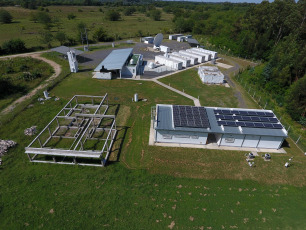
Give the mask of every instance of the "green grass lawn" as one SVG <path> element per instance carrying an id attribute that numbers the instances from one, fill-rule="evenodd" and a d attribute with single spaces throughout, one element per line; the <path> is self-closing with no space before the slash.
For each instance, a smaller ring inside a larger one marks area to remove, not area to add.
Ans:
<path id="1" fill-rule="evenodd" d="M 197 73 L 197 68 L 192 68 L 192 69 L 181 72 L 170 76 L 165 78 L 160 79 L 160 81 L 170 86 L 182 91 L 197 98 L 199 97 L 202 106 L 211 106 L 228 107 L 232 107 L 234 108 L 238 106 L 237 100 L 233 92 L 234 92 L 232 88 L 227 88 L 223 86 L 215 85 L 207 85 L 202 83 Z"/>
<path id="2" fill-rule="evenodd" d="M 171 27 L 171 23 L 172 15 L 163 12 L 161 21 L 154 21 L 150 18 L 146 17 L 143 13 L 135 13 L 130 16 L 122 16 L 122 20 L 118 21 L 109 21 L 105 19 L 105 13 L 110 9 L 102 6 L 103 12 L 98 11 L 100 7 L 92 6 L 48 6 L 50 18 L 55 18 L 59 20 L 59 25 L 52 27 L 52 32 L 54 36 L 59 31 L 63 31 L 70 37 L 77 39 L 79 39 L 76 32 L 77 23 L 83 22 L 86 24 L 89 31 L 89 39 L 92 39 L 93 32 L 99 27 L 103 27 L 109 36 L 114 37 L 117 41 L 119 38 L 124 39 L 138 37 L 138 32 L 140 31 L 145 35 L 153 35 L 160 32 L 166 28 L 168 31 Z M 5 41 L 14 38 L 20 38 L 25 41 L 27 47 L 47 46 L 42 42 L 40 42 L 40 37 L 39 33 L 43 30 L 43 25 L 39 23 L 30 22 L 30 14 L 34 12 L 38 12 L 38 10 L 31 10 L 18 7 L 4 7 L 2 8 L 10 12 L 13 17 L 13 23 L 0 25 L 1 28 L 0 33 L 0 45 Z M 76 18 L 72 20 L 68 20 L 67 15 L 71 13 L 75 14 Z M 58 46 L 60 45 L 58 41 L 53 41 L 51 46 Z M 80 8 L 83 12 L 77 12 Z"/>
<path id="3" fill-rule="evenodd" d="M 273 154 L 271 162 L 266 162 L 259 158 L 255 158 L 256 168 L 250 168 L 245 161 L 244 152 L 177 148 L 167 148 L 148 146 L 151 107 L 159 103 L 193 105 L 192 101 L 154 83 L 145 81 L 119 80 L 104 81 L 91 78 L 91 72 L 80 72 L 68 76 L 50 91 L 51 96 L 60 97 L 59 101 L 50 100 L 43 104 L 33 101 L 31 107 L 27 108 L 10 121 L 0 126 L 0 138 L 14 140 L 19 143 L 3 159 L 3 164 L 0 169 L 0 184 L 1 188 L 0 205 L 0 229 L 18 229 L 28 227 L 34 229 L 44 228 L 51 229 L 70 229 L 79 228 L 94 229 L 99 228 L 122 229 L 163 229 L 167 228 L 226 229 L 234 228 L 251 229 L 305 229 L 304 213 L 306 212 L 306 179 L 305 158 L 290 141 L 291 148 L 286 148 L 288 154 L 281 155 Z M 103 168 L 30 163 L 23 149 L 34 139 L 24 135 L 22 130 L 36 124 L 39 131 L 50 121 L 74 94 L 103 95 L 109 93 L 110 113 L 117 113 L 118 134 L 108 166 Z M 230 90 L 223 96 L 226 102 L 222 102 L 222 92 L 206 89 L 208 105 L 215 103 L 235 105 L 234 96 Z M 283 165 L 290 156 L 294 156 L 292 167 L 285 169 Z M 132 102 L 133 93 L 138 93 L 140 99 L 148 98 L 148 101 Z M 209 100 L 216 94 L 217 99 Z M 52 60 L 58 60 L 53 56 Z M 202 89 L 196 89 L 199 93 Z"/>

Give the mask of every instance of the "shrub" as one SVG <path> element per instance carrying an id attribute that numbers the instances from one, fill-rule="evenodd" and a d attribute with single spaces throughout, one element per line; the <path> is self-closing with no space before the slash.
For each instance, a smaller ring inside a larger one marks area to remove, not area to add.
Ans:
<path id="1" fill-rule="evenodd" d="M 72 13 L 71 13 L 67 15 L 68 20 L 72 20 L 76 18 L 76 16 Z"/>
<path id="2" fill-rule="evenodd" d="M 106 15 L 106 19 L 112 21 L 117 21 L 121 19 L 121 16 L 119 12 L 114 10 L 109 10 L 111 11 L 108 11 Z"/>
<path id="3" fill-rule="evenodd" d="M 1 23 L 5 23 L 5 24 L 7 23 L 11 23 L 13 18 L 9 12 L 3 9 L 1 9 L 0 12 L 0 21 Z"/>
<path id="4" fill-rule="evenodd" d="M 60 31 L 56 33 L 55 38 L 55 39 L 59 41 L 61 45 L 65 44 L 65 43 L 67 39 L 66 33 L 61 31 Z"/>
<path id="5" fill-rule="evenodd" d="M 3 43 L 2 48 L 5 54 L 12 54 L 26 52 L 27 50 L 25 46 L 25 42 L 20 39 L 12 39 L 8 41 Z"/>
<path id="6" fill-rule="evenodd" d="M 124 12 L 123 12 L 125 16 L 129 16 L 133 14 L 136 10 L 134 7 L 128 7 L 126 8 L 125 8 Z"/>
<path id="7" fill-rule="evenodd" d="M 161 19 L 161 14 L 162 12 L 160 10 L 156 9 L 155 10 L 151 10 L 149 14 L 151 18 L 155 21 L 160 21 Z"/>
<path id="8" fill-rule="evenodd" d="M 106 31 L 105 31 L 103 27 L 98 28 L 95 32 L 94 31 L 93 38 L 96 42 L 97 41 L 101 42 L 106 41 L 108 40 Z"/>

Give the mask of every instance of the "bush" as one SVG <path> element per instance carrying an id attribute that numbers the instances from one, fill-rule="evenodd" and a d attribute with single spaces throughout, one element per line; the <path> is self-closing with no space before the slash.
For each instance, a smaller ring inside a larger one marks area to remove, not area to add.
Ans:
<path id="1" fill-rule="evenodd" d="M 13 18 L 9 12 L 5 10 L 1 9 L 0 12 L 0 22 L 5 24 L 7 23 L 11 23 Z"/>
<path id="2" fill-rule="evenodd" d="M 68 20 L 72 20 L 76 18 L 76 16 L 72 13 L 71 13 L 67 15 Z"/>
<path id="3" fill-rule="evenodd" d="M 67 39 L 66 33 L 61 31 L 60 31 L 56 33 L 55 38 L 55 39 L 59 41 L 61 45 L 65 44 L 65 43 Z"/>
<path id="4" fill-rule="evenodd" d="M 93 39 L 96 41 L 103 42 L 108 40 L 107 34 L 103 27 L 98 28 L 96 31 L 95 31 L 93 35 Z"/>
<path id="5" fill-rule="evenodd" d="M 155 21 L 160 21 L 161 19 L 161 14 L 162 12 L 160 10 L 156 9 L 155 10 L 151 10 L 149 13 L 150 17 Z"/>
<path id="6" fill-rule="evenodd" d="M 134 7 L 128 7 L 126 8 L 125 8 L 124 12 L 123 12 L 125 16 L 129 16 L 133 14 L 136 10 Z"/>
<path id="7" fill-rule="evenodd" d="M 106 15 L 106 19 L 112 21 L 117 21 L 121 19 L 121 16 L 119 12 L 114 10 L 111 10 L 107 12 Z"/>
<path id="8" fill-rule="evenodd" d="M 5 54 L 12 54 L 26 52 L 27 50 L 25 46 L 25 42 L 20 39 L 12 39 L 8 41 L 3 43 L 2 47 L 4 55 Z"/>

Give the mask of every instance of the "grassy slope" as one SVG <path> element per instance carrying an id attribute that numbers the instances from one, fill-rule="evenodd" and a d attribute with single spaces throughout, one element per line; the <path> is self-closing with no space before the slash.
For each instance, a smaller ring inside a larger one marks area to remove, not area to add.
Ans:
<path id="1" fill-rule="evenodd" d="M 233 93 L 233 88 L 227 88 L 222 86 L 214 85 L 207 85 L 202 83 L 197 73 L 197 69 L 194 68 L 165 78 L 160 79 L 160 81 L 168 85 L 170 83 L 171 86 L 182 91 L 184 89 L 185 92 L 197 98 L 199 96 L 200 101 L 203 106 L 209 106 L 232 107 L 237 107 L 238 103 Z"/>
<path id="2" fill-rule="evenodd" d="M 86 23 L 89 30 L 89 38 L 92 38 L 93 31 L 102 26 L 110 36 L 118 38 L 118 35 L 124 39 L 135 37 L 140 29 L 145 35 L 149 34 L 153 35 L 159 32 L 164 28 L 170 28 L 172 15 L 163 13 L 161 21 L 154 21 L 143 14 L 136 13 L 131 16 L 122 16 L 122 20 L 113 22 L 105 20 L 105 12 L 107 12 L 108 8 L 103 8 L 104 13 L 99 11 L 99 7 L 89 6 L 51 6 L 47 8 L 50 10 L 49 15 L 53 18 L 59 19 L 61 23 L 60 26 L 59 31 L 64 31 L 68 36 L 76 38 L 76 27 L 78 23 L 82 22 Z M 14 7 L 2 7 L 11 13 L 14 18 L 13 24 L 5 24 L 1 25 L 0 38 L 0 44 L 12 38 L 22 38 L 26 43 L 27 47 L 37 46 L 39 45 L 44 46 L 44 44 L 39 42 L 40 37 L 39 32 L 43 30 L 43 26 L 39 23 L 35 23 L 29 20 L 30 13 L 37 11 Z M 73 20 L 68 20 L 66 16 L 70 13 L 76 14 L 76 18 Z M 55 34 L 58 30 L 57 26 L 52 28 L 52 32 Z M 59 44 L 56 40 L 51 44 L 54 46 L 58 46 Z M 78 9 L 82 9 L 84 12 L 78 12 Z"/>
<path id="3" fill-rule="evenodd" d="M 192 101 L 184 98 L 151 82 L 139 82 L 127 80 L 101 81 L 92 79 L 90 73 L 83 72 L 71 75 L 56 86 L 50 93 L 62 99 L 56 102 L 51 100 L 42 105 L 36 102 L 32 108 L 28 108 L 10 122 L 0 127 L 0 138 L 16 140 L 18 144 L 4 159 L 4 164 L 1 168 L 0 228 L 17 229 L 26 226 L 33 228 L 97 228 L 106 227 L 118 229 L 138 229 L 142 228 L 157 229 L 165 228 L 174 220 L 175 227 L 184 228 L 214 227 L 219 230 L 223 226 L 227 228 L 236 226 L 242 228 L 285 228 L 302 229 L 306 227 L 303 217 L 306 207 L 305 187 L 294 187 L 290 185 L 277 185 L 278 183 L 286 184 L 305 185 L 305 173 L 303 156 L 296 156 L 294 166 L 287 170 L 283 169 L 283 162 L 288 156 L 274 156 L 272 161 L 268 162 L 258 159 L 256 168 L 250 168 L 246 165 L 242 152 L 227 152 L 190 149 L 164 148 L 147 146 L 151 106 L 160 103 L 192 104 Z M 23 135 L 23 130 L 35 124 L 41 130 L 73 94 L 81 94 L 102 95 L 108 92 L 112 110 L 119 107 L 117 119 L 119 132 L 110 164 L 105 168 L 78 167 L 46 164 L 30 164 L 24 152 L 24 147 L 33 139 Z M 131 97 L 136 91 L 140 98 L 148 98 L 147 102 L 131 103 Z M 268 185 L 262 182 L 277 184 Z M 296 150 L 291 149 L 293 155 Z M 118 156 L 120 161 L 116 161 Z"/>

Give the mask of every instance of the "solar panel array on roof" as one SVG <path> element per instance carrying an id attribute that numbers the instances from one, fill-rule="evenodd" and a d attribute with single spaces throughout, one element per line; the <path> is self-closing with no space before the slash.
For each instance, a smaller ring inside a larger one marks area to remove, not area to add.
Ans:
<path id="1" fill-rule="evenodd" d="M 219 126 L 223 125 L 224 126 L 231 126 L 236 127 L 238 126 L 250 128 L 259 128 L 278 129 L 282 129 L 283 127 L 273 113 L 270 112 L 256 111 L 234 110 L 222 109 L 215 109 L 214 112 L 216 118 Z"/>
<path id="2" fill-rule="evenodd" d="M 173 112 L 174 126 L 177 127 L 184 127 L 205 128 L 210 128 L 210 126 L 208 118 L 206 111 L 204 107 L 187 106 L 183 106 L 173 105 Z"/>

